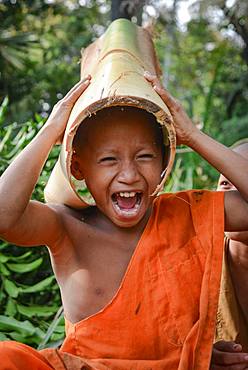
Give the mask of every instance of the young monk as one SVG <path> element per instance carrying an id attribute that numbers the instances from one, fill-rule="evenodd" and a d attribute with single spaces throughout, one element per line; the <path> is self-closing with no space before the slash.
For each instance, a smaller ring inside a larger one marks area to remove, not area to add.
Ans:
<path id="1" fill-rule="evenodd" d="M 53 145 L 62 137 L 69 115 L 74 103 L 90 83 L 90 78 L 77 84 L 55 107 L 46 123 L 35 138 L 12 163 L 0 179 L 0 234 L 4 239 L 24 246 L 46 244 L 49 249 L 53 268 L 61 291 L 66 321 L 66 338 L 60 350 L 49 349 L 38 352 L 24 345 L 13 342 L 2 342 L 0 348 L 0 369 L 77 370 L 81 369 L 156 370 L 174 369 L 185 370 L 205 370 L 209 368 L 214 333 L 221 269 L 224 228 L 228 231 L 248 230 L 248 161 L 242 156 L 225 147 L 198 130 L 192 123 L 181 106 L 160 84 L 156 77 L 146 74 L 147 79 L 168 106 L 174 119 L 178 141 L 189 146 L 200 154 L 229 179 L 239 191 L 226 192 L 192 191 L 161 195 L 155 198 L 151 196 L 160 180 L 163 167 L 161 130 L 149 114 L 130 108 L 124 109 L 112 108 L 106 118 L 99 113 L 100 120 L 93 118 L 83 123 L 81 130 L 81 140 L 75 140 L 73 157 L 71 165 L 73 174 L 77 179 L 84 179 L 97 205 L 79 211 L 57 204 L 44 204 L 29 200 L 45 161 Z"/>
<path id="2" fill-rule="evenodd" d="M 214 346 L 212 358 L 212 365 L 211 369 L 225 369 L 229 366 L 236 370 L 248 368 L 248 285 L 247 281 L 248 273 L 248 231 L 242 231 L 240 232 L 227 232 L 225 241 L 224 256 L 219 304 L 217 316 L 216 338 L 217 342 Z M 232 149 L 248 160 L 248 140 L 244 139 L 233 145 Z M 235 186 L 224 176 L 221 174 L 218 182 L 218 190 L 225 191 L 236 190 Z"/>

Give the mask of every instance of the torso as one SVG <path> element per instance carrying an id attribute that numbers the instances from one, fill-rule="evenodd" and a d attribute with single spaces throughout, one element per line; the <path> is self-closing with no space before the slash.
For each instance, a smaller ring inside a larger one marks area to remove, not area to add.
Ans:
<path id="1" fill-rule="evenodd" d="M 128 232 L 124 229 L 120 230 L 110 224 L 96 214 L 94 207 L 92 207 L 92 212 L 87 211 L 81 212 L 73 211 L 63 212 L 63 222 L 66 230 L 66 234 L 59 246 L 55 249 L 49 248 L 53 267 L 58 283 L 60 287 L 65 316 L 70 322 L 75 323 L 98 312 L 110 302 L 117 292 L 139 239 L 148 220 L 146 220 L 134 230 Z"/>
<path id="2" fill-rule="evenodd" d="M 242 310 L 245 319 L 248 324 L 248 309 L 247 311 L 248 303 L 248 282 L 247 278 L 248 274 L 248 246 L 243 243 L 230 240 L 229 245 L 229 252 L 230 268 L 231 276 L 235 291 L 238 302 Z"/>

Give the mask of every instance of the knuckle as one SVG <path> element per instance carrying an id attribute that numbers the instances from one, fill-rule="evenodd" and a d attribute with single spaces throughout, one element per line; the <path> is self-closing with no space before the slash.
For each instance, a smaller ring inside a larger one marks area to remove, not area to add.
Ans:
<path id="1" fill-rule="evenodd" d="M 215 343 L 214 342 L 213 348 L 219 350 L 221 350 L 225 347 L 226 343 L 225 341 L 221 340 L 219 341 Z"/>
<path id="2" fill-rule="evenodd" d="M 59 108 L 61 104 L 62 106 L 63 99 L 59 99 L 61 100 L 58 100 L 54 107 L 58 108 L 58 106 Z"/>
<path id="3" fill-rule="evenodd" d="M 62 99 L 58 101 L 54 106 L 52 111 L 54 114 L 60 111 L 60 110 L 64 110 L 68 108 L 68 106 L 69 106 L 71 105 L 67 103 L 69 102 L 65 99 Z"/>
<path id="4" fill-rule="evenodd" d="M 178 112 L 182 109 L 182 105 L 181 104 L 178 100 L 174 99 L 173 98 L 174 102 L 174 109 L 177 113 Z"/>
<path id="5" fill-rule="evenodd" d="M 156 85 L 159 90 L 160 90 L 161 94 L 165 95 L 166 93 L 165 89 L 164 88 L 159 81 L 158 83 L 157 81 Z"/>
<path id="6" fill-rule="evenodd" d="M 152 81 L 154 81 L 158 78 L 153 74 L 149 74 L 148 78 L 149 77 Z"/>
<path id="7" fill-rule="evenodd" d="M 69 100 L 68 98 L 65 98 L 61 100 L 59 105 L 61 106 L 59 107 L 66 108 L 68 106 Z"/>

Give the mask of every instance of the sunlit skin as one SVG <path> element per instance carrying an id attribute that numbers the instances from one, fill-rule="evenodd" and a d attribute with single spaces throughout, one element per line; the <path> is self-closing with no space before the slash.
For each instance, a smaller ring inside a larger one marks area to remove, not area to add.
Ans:
<path id="1" fill-rule="evenodd" d="M 230 239 L 229 245 L 228 256 L 229 266 L 232 280 L 236 296 L 243 313 L 246 318 L 247 323 L 248 321 L 248 231 L 241 231 L 237 232 L 226 232 L 226 236 Z M 218 365 L 218 370 L 225 369 L 228 363 L 235 370 L 246 369 L 247 361 L 243 360 L 238 353 L 242 351 L 242 346 L 229 342 L 222 341 L 216 344 L 213 352 L 212 365 L 211 370 L 216 369 L 214 364 Z M 217 190 L 222 191 L 226 191 L 237 190 L 235 186 L 226 178 L 220 174 Z M 234 148 L 233 150 L 241 155 L 248 160 L 248 143 L 244 143 Z"/>

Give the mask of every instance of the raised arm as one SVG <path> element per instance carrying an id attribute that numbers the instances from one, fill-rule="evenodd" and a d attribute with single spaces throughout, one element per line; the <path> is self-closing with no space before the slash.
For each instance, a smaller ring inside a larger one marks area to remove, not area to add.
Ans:
<path id="1" fill-rule="evenodd" d="M 31 195 L 39 177 L 41 171 L 50 151 L 56 142 L 60 141 L 63 134 L 72 108 L 75 102 L 90 83 L 90 77 L 79 82 L 68 92 L 66 96 L 55 105 L 46 123 L 36 136 L 16 158 L 2 175 L 0 179 L 0 237 L 11 242 L 21 245 L 36 245 L 45 244 L 50 245 L 56 243 L 57 239 L 62 237 L 63 231 L 60 214 L 56 207 L 34 201 L 30 201 Z"/>
<path id="2" fill-rule="evenodd" d="M 213 139 L 199 130 L 192 122 L 185 112 L 180 103 L 165 90 L 156 76 L 145 73 L 145 76 L 149 82 L 151 82 L 155 90 L 161 97 L 169 109 L 174 120 L 178 142 L 187 145 L 197 152 L 230 181 L 239 191 L 230 191 L 225 193 L 225 231 L 239 231 L 248 229 L 248 161 L 243 157 Z"/>

